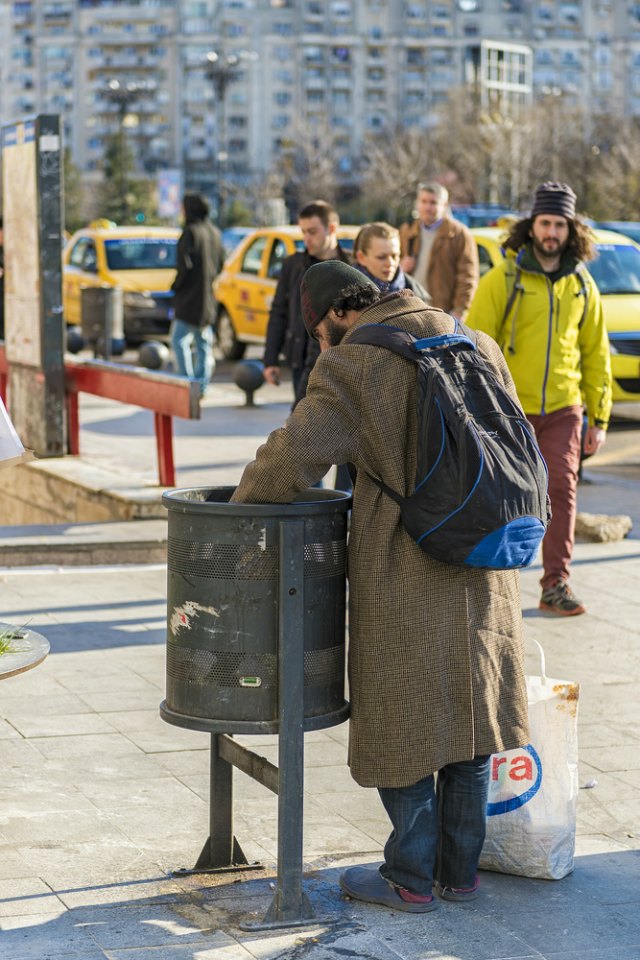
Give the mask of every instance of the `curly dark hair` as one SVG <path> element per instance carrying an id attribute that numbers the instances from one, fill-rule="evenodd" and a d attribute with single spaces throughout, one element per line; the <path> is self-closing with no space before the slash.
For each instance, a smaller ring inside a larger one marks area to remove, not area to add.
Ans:
<path id="1" fill-rule="evenodd" d="M 578 218 L 574 220 L 568 220 L 569 228 L 569 238 L 566 250 L 577 259 L 588 262 L 597 256 L 592 235 L 589 227 Z M 530 233 L 534 218 L 529 217 L 518 221 L 510 227 L 508 235 L 502 246 L 506 249 L 517 251 L 530 240 Z"/>
<path id="2" fill-rule="evenodd" d="M 373 285 L 365 287 L 361 284 L 352 284 L 343 288 L 339 297 L 332 302 L 331 307 L 338 316 L 344 316 L 346 312 L 351 310 L 358 311 L 362 311 L 375 303 L 380 299 L 381 295 L 380 291 Z"/>

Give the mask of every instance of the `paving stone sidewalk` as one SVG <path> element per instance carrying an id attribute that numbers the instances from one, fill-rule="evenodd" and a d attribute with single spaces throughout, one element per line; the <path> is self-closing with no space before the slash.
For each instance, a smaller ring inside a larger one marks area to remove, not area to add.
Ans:
<path id="1" fill-rule="evenodd" d="M 420 916 L 399 914 L 342 898 L 336 880 L 346 864 L 379 862 L 389 827 L 375 791 L 357 787 L 346 766 L 347 724 L 305 735 L 305 885 L 319 921 L 307 927 L 272 932 L 243 930 L 239 924 L 262 918 L 273 897 L 277 848 L 277 799 L 243 774 L 236 774 L 235 831 L 249 860 L 260 860 L 267 869 L 241 874 L 179 876 L 171 871 L 194 864 L 208 832 L 209 736 L 163 724 L 157 712 L 164 693 L 165 568 L 160 564 L 0 569 L 0 621 L 29 625 L 49 638 L 52 653 L 39 668 L 0 683 L 0 959 L 5 960 L 340 960 L 640 960 L 640 709 L 637 693 L 640 676 L 640 524 L 637 476 L 594 461 L 580 490 L 580 508 L 595 513 L 629 513 L 635 521 L 630 537 L 617 543 L 578 543 L 572 583 L 590 610 L 587 616 L 561 621 L 538 613 L 538 568 L 522 572 L 525 635 L 543 643 L 549 676 L 580 681 L 580 783 L 575 871 L 563 881 L 539 881 L 482 872 L 480 899 L 470 904 L 441 904 L 436 913 Z M 243 440 L 227 438 L 226 466 L 218 466 L 217 482 L 231 482 L 279 411 L 263 409 Z M 211 441 L 199 434 L 196 442 L 178 444 L 188 483 L 206 482 Z M 238 738 L 276 763 L 277 737 Z M 209 401 L 215 422 L 236 429 L 241 414 Z M 113 423 L 93 406 L 100 435 L 118 436 Z M 538 656 L 530 643 L 528 672 L 537 671 Z"/>

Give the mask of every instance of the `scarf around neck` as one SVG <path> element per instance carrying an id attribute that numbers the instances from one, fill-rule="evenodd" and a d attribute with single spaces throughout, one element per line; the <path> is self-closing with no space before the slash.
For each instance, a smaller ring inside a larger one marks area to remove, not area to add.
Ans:
<path id="1" fill-rule="evenodd" d="M 391 281 L 383 281 L 373 276 L 363 265 L 357 263 L 353 265 L 358 271 L 362 273 L 376 285 L 382 294 L 390 293 L 405 289 L 407 286 L 405 275 L 401 267 L 399 267 L 395 275 Z"/>

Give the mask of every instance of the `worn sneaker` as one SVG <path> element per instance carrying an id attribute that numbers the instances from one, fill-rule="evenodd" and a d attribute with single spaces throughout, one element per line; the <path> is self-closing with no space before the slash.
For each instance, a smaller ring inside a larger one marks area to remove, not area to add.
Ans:
<path id="1" fill-rule="evenodd" d="M 450 886 L 444 885 L 438 882 L 433 885 L 436 892 L 442 899 L 450 901 L 457 901 L 461 902 L 473 900 L 478 897 L 479 881 L 478 877 L 476 876 L 473 883 L 470 887 L 462 888 L 457 888 Z"/>
<path id="2" fill-rule="evenodd" d="M 552 586 L 543 590 L 539 605 L 539 609 L 548 611 L 560 616 L 574 616 L 586 613 L 584 606 L 574 594 L 567 581 L 559 580 Z"/>
<path id="3" fill-rule="evenodd" d="M 433 911 L 437 906 L 436 898 L 432 895 L 423 895 L 415 894 L 403 888 L 396 887 L 385 880 L 381 875 L 379 871 L 364 867 L 357 866 L 347 869 L 342 875 L 339 882 L 343 892 L 354 899 L 383 905 L 392 909 L 412 913 L 424 913 Z"/>

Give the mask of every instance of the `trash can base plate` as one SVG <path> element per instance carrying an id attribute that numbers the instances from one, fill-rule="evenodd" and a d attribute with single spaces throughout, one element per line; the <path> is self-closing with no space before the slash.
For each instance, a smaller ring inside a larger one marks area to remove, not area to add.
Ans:
<path id="1" fill-rule="evenodd" d="M 255 721 L 224 720 L 195 717 L 173 711 L 167 704 L 165 699 L 160 704 L 160 716 L 166 722 L 181 727 L 209 733 L 252 734 L 277 734 L 279 730 L 279 720 Z M 325 713 L 316 717 L 304 717 L 304 731 L 308 732 L 338 725 L 346 721 L 349 717 L 350 705 L 346 700 L 341 707 L 331 713 Z"/>

